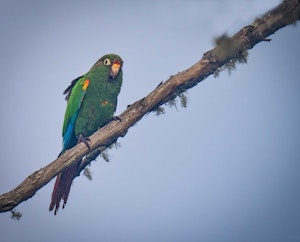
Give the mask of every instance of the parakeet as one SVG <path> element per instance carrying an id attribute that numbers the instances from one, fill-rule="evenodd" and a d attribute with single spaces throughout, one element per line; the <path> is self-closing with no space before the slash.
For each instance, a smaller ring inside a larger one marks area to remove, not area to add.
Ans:
<path id="1" fill-rule="evenodd" d="M 100 58 L 86 74 L 79 77 L 72 81 L 65 91 L 67 103 L 62 130 L 63 142 L 63 146 L 61 154 L 65 151 L 75 146 L 78 142 L 83 141 L 88 145 L 87 138 L 99 128 L 108 123 L 113 117 L 117 103 L 117 98 L 121 88 L 122 82 L 122 68 L 123 62 L 121 58 L 114 54 L 107 54 Z M 49 211 L 54 210 L 55 215 L 57 212 L 62 199 L 64 208 L 68 199 L 72 181 L 78 174 L 80 163 L 80 161 L 68 168 L 57 176 L 52 195 Z"/>

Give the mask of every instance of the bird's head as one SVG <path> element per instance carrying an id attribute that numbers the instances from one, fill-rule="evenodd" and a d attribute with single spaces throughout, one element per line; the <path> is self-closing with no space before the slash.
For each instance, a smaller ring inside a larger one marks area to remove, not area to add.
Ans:
<path id="1" fill-rule="evenodd" d="M 94 65 L 105 65 L 109 70 L 109 79 L 112 80 L 116 79 L 116 78 L 121 71 L 123 63 L 123 61 L 118 55 L 112 54 L 107 54 L 100 58 L 98 62 Z"/>

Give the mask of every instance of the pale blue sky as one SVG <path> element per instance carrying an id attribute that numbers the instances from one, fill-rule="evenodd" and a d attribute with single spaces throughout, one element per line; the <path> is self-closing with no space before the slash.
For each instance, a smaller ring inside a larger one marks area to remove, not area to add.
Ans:
<path id="1" fill-rule="evenodd" d="M 35 196 L 16 208 L 24 214 L 20 221 L 11 220 L 9 213 L 0 214 L 1 241 L 168 241 L 300 241 L 300 175 L 300 127 L 300 84 L 299 55 L 300 30 L 299 25 L 284 28 L 271 36 L 272 41 L 261 43 L 249 52 L 248 64 L 239 66 L 230 76 L 224 71 L 218 78 L 210 77 L 188 92 L 188 108 L 166 109 L 166 114 L 158 117 L 151 113 L 130 129 L 125 138 L 120 138 L 121 148 L 109 151 L 111 162 L 107 163 L 99 158 L 91 166 L 94 178 L 92 183 L 82 176 L 75 180 L 66 208 L 54 216 L 48 210 L 54 180 L 40 190 Z M 7 192 L 16 186 L 30 174 L 54 160 L 61 149 L 61 130 L 66 103 L 62 92 L 74 78 L 84 73 L 104 54 L 113 53 L 120 55 L 124 61 L 124 83 L 119 98 L 117 114 L 125 110 L 126 106 L 146 95 L 163 80 L 189 67 L 201 58 L 203 53 L 213 48 L 213 39 L 225 32 L 231 34 L 248 24 L 267 10 L 279 4 L 279 0 L 265 1 L 255 0 L 241 1 L 214 1 L 131 1 L 5 1 L 0 2 L 0 29 L 1 33 L 0 64 L 2 93 L 0 99 L 1 122 L 0 129 L 2 136 L 1 148 L 0 193 Z"/>

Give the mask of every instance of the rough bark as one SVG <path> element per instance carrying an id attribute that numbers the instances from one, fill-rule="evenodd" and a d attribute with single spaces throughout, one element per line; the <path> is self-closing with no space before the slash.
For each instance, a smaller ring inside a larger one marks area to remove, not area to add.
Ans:
<path id="1" fill-rule="evenodd" d="M 160 84 L 147 96 L 137 101 L 130 106 L 119 116 L 122 121 L 114 120 L 96 132 L 90 137 L 91 141 L 90 146 L 94 153 L 90 154 L 83 159 L 81 166 L 81 170 L 92 161 L 99 153 L 99 152 L 117 140 L 117 138 L 126 134 L 127 130 L 142 118 L 146 114 L 156 109 L 160 106 L 173 99 L 179 94 L 196 85 L 210 75 L 214 73 L 225 64 L 243 57 L 243 53 L 252 48 L 258 43 L 262 41 L 270 41 L 266 38 L 281 28 L 294 23 L 300 19 L 300 0 L 285 0 L 275 8 L 256 20 L 250 25 L 243 28 L 230 38 L 225 36 L 216 41 L 217 46 L 213 49 L 205 53 L 199 61 L 186 70 L 170 77 L 166 82 Z M 4 194 L 0 195 L 0 212 L 10 211 L 22 202 L 33 196 L 38 190 L 49 182 L 53 178 L 62 171 L 84 157 L 88 152 L 87 147 L 81 143 L 66 152 L 48 165 L 31 174 L 19 185 L 14 189 Z"/>

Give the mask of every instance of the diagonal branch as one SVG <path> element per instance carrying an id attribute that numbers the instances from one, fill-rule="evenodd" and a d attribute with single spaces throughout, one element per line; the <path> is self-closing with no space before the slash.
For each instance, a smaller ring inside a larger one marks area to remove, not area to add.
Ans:
<path id="1" fill-rule="evenodd" d="M 214 73 L 226 64 L 243 57 L 244 53 L 248 50 L 252 48 L 258 43 L 262 41 L 269 41 L 268 36 L 274 33 L 281 28 L 300 20 L 300 0 L 285 0 L 278 6 L 239 31 L 232 37 L 223 36 L 216 41 L 217 46 L 203 55 L 202 59 L 186 70 L 170 77 L 166 82 L 162 83 L 155 89 L 145 97 L 135 102 L 120 115 L 121 121 L 116 120 L 112 121 L 96 132 L 90 137 L 91 141 L 90 145 L 93 152 L 87 155 L 83 160 L 81 165 L 81 169 L 88 165 L 100 152 L 126 133 L 128 129 L 141 119 L 146 114 L 156 109 L 161 105 L 176 98 L 179 94 L 196 85 L 210 75 Z M 0 195 L 0 212 L 10 211 L 22 202 L 33 196 L 38 190 L 49 182 L 53 178 L 65 169 L 84 157 L 88 152 L 87 147 L 81 143 L 66 152 L 48 165 L 33 173 L 26 178 L 23 182 L 10 192 Z"/>

